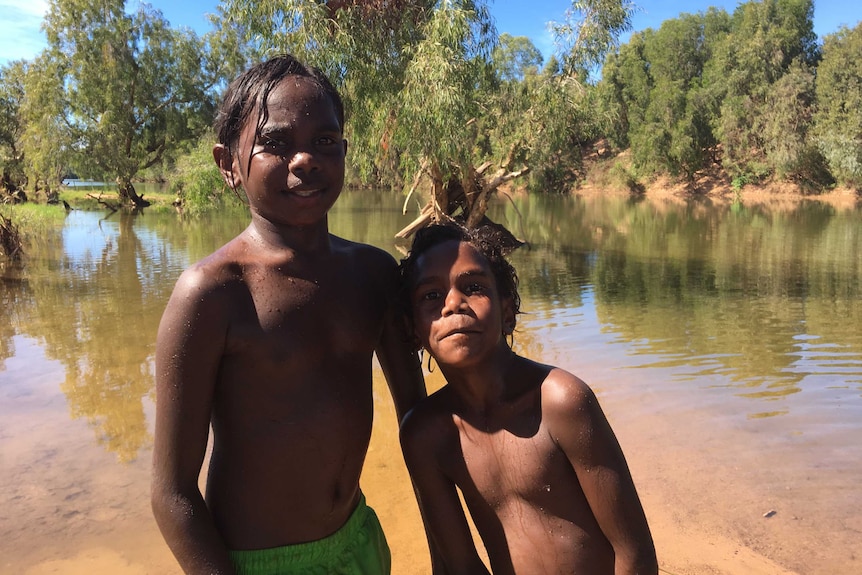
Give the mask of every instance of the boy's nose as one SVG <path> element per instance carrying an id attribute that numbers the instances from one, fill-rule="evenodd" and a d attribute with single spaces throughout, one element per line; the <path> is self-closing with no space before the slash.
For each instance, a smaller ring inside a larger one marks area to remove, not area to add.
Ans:
<path id="1" fill-rule="evenodd" d="M 448 291 L 444 300 L 443 313 L 444 316 L 459 312 L 465 306 L 465 300 L 462 293 L 457 289 L 452 288 Z"/>
<path id="2" fill-rule="evenodd" d="M 297 151 L 292 157 L 289 163 L 290 171 L 295 172 L 310 172 L 316 170 L 318 167 L 314 155 L 306 151 Z"/>

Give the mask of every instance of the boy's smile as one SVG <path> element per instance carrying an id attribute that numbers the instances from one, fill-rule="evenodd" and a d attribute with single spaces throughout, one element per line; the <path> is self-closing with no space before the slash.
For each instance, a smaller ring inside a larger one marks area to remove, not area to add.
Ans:
<path id="1" fill-rule="evenodd" d="M 261 125 L 257 127 L 257 114 L 251 115 L 243 128 L 233 157 L 232 172 L 235 180 L 241 182 L 249 201 L 252 212 L 275 224 L 295 226 L 305 226 L 325 221 L 325 216 L 340 194 L 344 181 L 344 166 L 347 143 L 344 139 L 333 102 L 312 79 L 290 75 L 274 87 L 267 98 L 266 109 L 260 111 Z"/>
<path id="2" fill-rule="evenodd" d="M 430 352 L 441 366 L 467 367 L 492 357 L 500 345 L 504 345 L 503 320 L 507 307 L 500 297 L 494 276 L 486 259 L 469 244 L 456 241 L 448 241 L 432 248 L 420 256 L 417 262 L 417 278 L 411 290 L 411 302 L 416 333 L 423 347 Z"/>

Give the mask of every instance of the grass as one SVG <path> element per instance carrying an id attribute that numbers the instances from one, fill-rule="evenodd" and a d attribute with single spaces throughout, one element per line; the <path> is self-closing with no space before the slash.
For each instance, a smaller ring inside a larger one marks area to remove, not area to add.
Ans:
<path id="1" fill-rule="evenodd" d="M 58 228 L 67 214 L 62 205 L 33 204 L 29 202 L 24 204 L 0 206 L 0 254 L 9 260 L 18 261 L 26 254 L 28 244 Z"/>
<path id="2" fill-rule="evenodd" d="M 113 206 L 119 206 L 120 202 L 115 186 L 75 186 L 73 187 L 64 187 L 59 195 L 60 199 L 68 203 L 72 208 L 83 210 L 103 210 L 107 207 L 100 203 L 98 198 Z M 152 212 L 172 211 L 176 195 L 158 184 L 138 183 L 136 187 L 136 192 L 152 204 L 145 210 Z"/>

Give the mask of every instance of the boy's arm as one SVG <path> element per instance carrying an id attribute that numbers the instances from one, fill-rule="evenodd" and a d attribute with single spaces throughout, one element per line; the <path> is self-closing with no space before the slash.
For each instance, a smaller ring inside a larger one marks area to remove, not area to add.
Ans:
<path id="1" fill-rule="evenodd" d="M 393 259 L 387 258 L 387 283 L 386 287 L 388 304 L 382 334 L 375 350 L 392 396 L 397 418 L 400 425 L 409 411 L 428 395 L 417 352 L 414 348 L 398 298 L 399 280 L 397 267 Z M 431 557 L 433 575 L 447 575 L 439 550 L 430 535 L 425 507 L 414 482 L 414 491 L 426 533 Z"/>
<path id="2" fill-rule="evenodd" d="M 615 575 L 657 575 L 658 569 L 654 545 L 644 512 L 621 448 L 592 390 L 578 378 L 561 370 L 554 370 L 550 376 L 558 384 L 550 386 L 548 397 L 542 401 L 546 408 L 547 421 L 552 434 L 567 456 L 576 473 L 582 489 L 599 526 L 613 547 L 615 555 Z"/>
<path id="3" fill-rule="evenodd" d="M 426 503 L 423 515 L 432 555 L 433 573 L 453 575 L 488 575 L 488 571 L 478 555 L 455 484 L 441 469 L 437 458 L 446 442 L 441 436 L 440 428 L 423 421 L 423 415 L 414 410 L 403 421 L 400 434 L 402 448 L 409 472 L 420 500 Z"/>
<path id="4" fill-rule="evenodd" d="M 178 282 L 164 313 L 158 332 L 156 356 L 156 415 L 153 460 L 152 497 L 153 512 L 162 534 L 186 574 L 235 574 L 221 538 L 216 529 L 198 486 L 199 475 L 206 451 L 214 386 L 224 342 L 224 309 L 206 296 L 200 286 L 201 277 L 186 271 Z"/>
<path id="5" fill-rule="evenodd" d="M 399 279 L 396 265 L 393 259 L 387 256 L 387 269 L 384 275 L 387 279 L 386 290 L 388 303 L 381 336 L 375 350 L 392 396 L 399 424 L 407 413 L 422 399 L 427 395 L 417 351 L 412 343 L 412 335 L 408 333 L 407 326 L 397 296 Z"/>

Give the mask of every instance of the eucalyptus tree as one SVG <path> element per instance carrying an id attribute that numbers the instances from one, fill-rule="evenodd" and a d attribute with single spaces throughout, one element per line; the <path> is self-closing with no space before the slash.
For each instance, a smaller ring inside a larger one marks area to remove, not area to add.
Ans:
<path id="1" fill-rule="evenodd" d="M 827 161 L 831 173 L 840 184 L 862 190 L 862 57 L 862 22 L 851 29 L 845 28 L 825 37 L 823 45 L 823 58 L 817 69 L 816 89 L 817 107 L 814 132 L 817 144 Z"/>
<path id="2" fill-rule="evenodd" d="M 24 63 L 18 60 L 0 68 L 0 192 L 12 193 L 18 190 L 24 182 L 23 155 L 20 146 L 20 138 L 23 127 L 21 116 L 21 105 L 24 95 Z"/>
<path id="3" fill-rule="evenodd" d="M 645 113 L 648 108 L 653 81 L 649 64 L 644 53 L 647 36 L 654 33 L 649 29 L 645 31 L 634 33 L 626 44 L 608 55 L 602 69 L 602 78 L 598 85 L 599 107 L 603 118 L 602 131 L 616 148 L 625 149 L 631 145 L 631 135 L 645 123 Z"/>
<path id="4" fill-rule="evenodd" d="M 28 187 L 33 190 L 43 192 L 49 201 L 57 198 L 63 177 L 73 163 L 72 150 L 74 135 L 66 116 L 67 107 L 63 85 L 66 67 L 65 61 L 52 57 L 48 52 L 44 52 L 26 65 L 24 80 L 25 97 L 20 108 L 23 125 L 20 142 L 23 153 Z"/>
<path id="5" fill-rule="evenodd" d="M 725 12 L 711 8 L 708 12 L 695 15 L 687 14 L 665 21 L 657 31 L 645 35 L 644 56 L 651 81 L 650 92 L 642 123 L 630 134 L 635 162 L 652 171 L 660 171 L 690 179 L 711 160 L 717 142 L 711 127 L 711 120 L 717 109 L 709 88 L 702 83 L 704 66 L 712 56 L 712 46 L 729 31 L 729 18 Z"/>
<path id="6" fill-rule="evenodd" d="M 214 81 L 210 62 L 206 59 L 203 42 L 190 30 L 172 30 L 160 12 L 145 4 L 140 4 L 134 13 L 126 13 L 124 0 L 51 0 L 43 25 L 48 41 L 48 48 L 42 57 L 60 74 L 61 114 L 52 120 L 66 125 L 61 135 L 69 136 L 64 142 L 71 159 L 71 167 L 81 176 L 116 180 L 122 201 L 141 207 L 149 203 L 135 192 L 132 181 L 138 173 L 163 161 L 168 150 L 188 140 L 194 140 L 209 121 L 213 108 L 213 98 L 209 90 Z M 42 130 L 42 139 L 54 135 Z"/>
<path id="7" fill-rule="evenodd" d="M 815 67 L 819 58 L 817 39 L 813 29 L 813 0 L 752 0 L 738 6 L 732 16 L 731 29 L 714 51 L 713 57 L 704 69 L 704 82 L 712 88 L 720 104 L 720 112 L 713 122 L 713 129 L 723 148 L 722 165 L 736 176 L 764 177 L 780 171 L 777 158 L 767 152 L 766 138 L 799 138 L 798 134 L 792 133 L 794 126 L 805 122 L 811 110 L 783 102 L 779 105 L 788 113 L 777 122 L 768 119 L 779 98 L 800 96 L 799 92 L 774 86 L 793 66 L 802 75 Z M 810 88 L 805 88 L 805 99 L 810 100 Z M 772 122 L 768 127 L 764 121 Z"/>
<path id="8" fill-rule="evenodd" d="M 501 80 L 510 82 L 524 80 L 527 75 L 536 75 L 543 65 L 544 59 L 541 53 L 529 38 L 524 36 L 515 37 L 507 33 L 499 35 L 499 40 L 492 53 L 492 60 Z"/>
<path id="9" fill-rule="evenodd" d="M 562 65 L 566 74 L 574 76 L 586 76 L 603 63 L 607 54 L 618 46 L 619 35 L 632 30 L 632 16 L 638 9 L 632 0 L 575 0 L 567 10 L 563 22 L 553 22 L 551 26 L 555 39 L 557 52 L 562 55 Z"/>
<path id="10" fill-rule="evenodd" d="M 543 133 L 543 121 L 536 121 L 533 130 L 502 130 L 496 118 L 508 110 L 499 106 L 508 99 L 498 93 L 502 82 L 513 80 L 494 67 L 493 52 L 498 39 L 485 0 L 227 0 L 221 7 L 217 25 L 225 34 L 239 36 L 258 58 L 277 51 L 287 51 L 324 70 L 341 91 L 349 119 L 347 129 L 351 144 L 351 162 L 365 181 L 405 186 L 409 198 L 418 187 L 430 189 L 430 197 L 415 225 L 462 210 L 471 224 L 481 220 L 489 197 L 503 183 L 524 173 L 526 155 L 537 142 L 535 135 Z M 544 92 L 554 97 L 538 103 L 518 104 L 531 113 L 519 119 L 524 126 L 540 115 L 558 120 L 567 117 L 568 110 L 552 107 L 542 108 L 542 104 L 567 104 L 567 95 L 559 96 L 563 80 L 558 79 Z M 626 4 L 620 0 L 592 0 L 588 2 L 573 2 L 573 6 L 599 7 L 594 16 L 607 6 Z M 524 81 L 533 81 L 527 66 L 512 73 L 525 73 Z M 523 55 L 513 50 L 511 55 L 529 57 L 529 45 L 523 44 Z M 406 228 L 403 235 L 409 235 L 414 227 Z"/>

